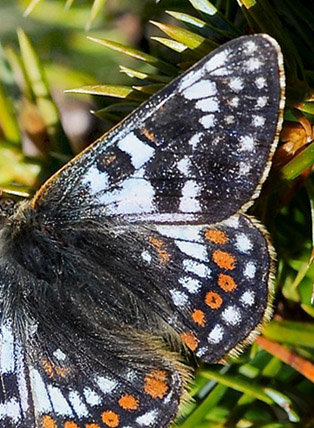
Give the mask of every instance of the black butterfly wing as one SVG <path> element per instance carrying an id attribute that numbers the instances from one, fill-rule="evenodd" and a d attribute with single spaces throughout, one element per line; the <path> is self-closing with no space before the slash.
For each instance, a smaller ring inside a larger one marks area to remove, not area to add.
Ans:
<path id="1" fill-rule="evenodd" d="M 179 364 L 170 360 L 167 354 L 156 340 L 127 328 L 123 331 L 111 325 L 110 331 L 97 331 L 98 337 L 82 332 L 65 322 L 64 313 L 58 324 L 47 314 L 47 319 L 39 322 L 16 316 L 15 321 L 6 319 L 0 326 L 0 381 L 0 424 L 2 428 L 68 428 L 149 427 L 167 427 L 177 412 L 179 401 L 183 391 L 181 368 Z"/>
<path id="2" fill-rule="evenodd" d="M 206 224 L 194 225 L 174 225 L 156 224 L 145 227 L 140 225 L 128 226 L 112 226 L 111 230 L 114 237 L 107 242 L 110 249 L 106 255 L 104 263 L 109 275 L 120 283 L 122 287 L 145 304 L 138 316 L 138 327 L 143 330 L 151 328 L 148 320 L 158 316 L 170 327 L 168 333 L 173 329 L 180 335 L 183 342 L 203 360 L 212 363 L 223 358 L 233 350 L 240 349 L 242 344 L 251 342 L 265 320 L 269 318 L 271 313 L 272 292 L 273 252 L 265 232 L 256 220 L 244 215 L 235 215 L 222 222 L 211 225 Z M 127 313 L 128 305 L 121 303 Z M 116 296 L 120 296 L 119 287 Z M 162 331 L 158 322 L 157 328 Z"/>
<path id="3" fill-rule="evenodd" d="M 33 206 L 51 212 L 54 204 L 58 210 L 70 209 L 78 215 L 86 217 L 113 216 L 127 216 L 130 221 L 195 222 L 216 222 L 228 217 L 253 200 L 266 176 L 277 141 L 282 116 L 284 79 L 281 53 L 277 43 L 267 35 L 243 36 L 225 44 L 210 54 L 149 100 L 130 116 L 67 166 L 42 188 L 33 201 Z"/>

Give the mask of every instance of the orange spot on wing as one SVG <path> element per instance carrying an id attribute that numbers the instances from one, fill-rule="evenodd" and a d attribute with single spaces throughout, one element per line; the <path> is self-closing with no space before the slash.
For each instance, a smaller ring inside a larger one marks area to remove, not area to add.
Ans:
<path id="1" fill-rule="evenodd" d="M 219 274 L 218 279 L 218 284 L 224 291 L 229 292 L 233 291 L 236 289 L 237 285 L 233 278 L 231 276 L 223 274 Z"/>
<path id="2" fill-rule="evenodd" d="M 119 425 L 120 419 L 118 415 L 114 412 L 110 410 L 106 410 L 108 411 L 105 411 L 101 414 L 102 420 L 106 425 L 112 428 L 118 427 Z"/>
<path id="3" fill-rule="evenodd" d="M 181 333 L 180 335 L 182 339 L 187 346 L 187 347 L 193 351 L 197 348 L 199 341 L 195 335 L 191 332 Z"/>
<path id="4" fill-rule="evenodd" d="M 48 360 L 44 359 L 42 359 L 42 365 L 44 370 L 48 376 L 48 377 L 53 378 L 54 375 L 53 366 Z"/>
<path id="5" fill-rule="evenodd" d="M 142 134 L 149 140 L 154 141 L 152 142 L 156 141 L 156 139 L 154 133 L 145 128 L 142 129 Z"/>
<path id="6" fill-rule="evenodd" d="M 64 425 L 64 428 L 80 428 L 79 425 L 78 426 L 75 422 L 71 421 L 66 421 Z"/>
<path id="7" fill-rule="evenodd" d="M 44 428 L 58 428 L 56 423 L 54 419 L 50 416 L 48 415 L 43 415 L 41 419 L 43 427 Z"/>
<path id="8" fill-rule="evenodd" d="M 219 250 L 215 250 L 212 255 L 213 261 L 221 268 L 232 270 L 235 268 L 235 264 L 236 260 L 234 256 L 230 253 Z"/>
<path id="9" fill-rule="evenodd" d="M 99 425 L 95 423 L 89 423 L 85 424 L 85 427 L 88 428 L 101 428 L 100 425 Z"/>
<path id="10" fill-rule="evenodd" d="M 149 237 L 149 241 L 154 247 L 157 252 L 161 263 L 164 264 L 168 263 L 170 256 L 166 249 L 165 248 L 165 243 L 161 239 L 151 236 Z"/>
<path id="11" fill-rule="evenodd" d="M 134 410 L 138 409 L 139 404 L 139 400 L 134 397 L 131 395 L 125 394 L 127 395 L 125 395 L 119 399 L 119 404 L 123 409 L 128 410 Z"/>
<path id="12" fill-rule="evenodd" d="M 215 292 L 208 292 L 205 297 L 205 302 L 207 305 L 213 309 L 218 309 L 222 304 L 223 300 L 219 294 Z"/>
<path id="13" fill-rule="evenodd" d="M 57 366 L 45 359 L 42 359 L 42 364 L 43 368 L 48 376 L 48 377 L 53 378 L 56 373 L 58 377 L 62 377 L 63 378 L 69 373 L 69 369 L 68 369 L 64 367 Z"/>
<path id="14" fill-rule="evenodd" d="M 113 156 L 108 156 L 103 158 L 103 162 L 105 165 L 110 164 L 115 161 L 116 157 L 117 156 L 111 155 Z"/>
<path id="15" fill-rule="evenodd" d="M 61 367 L 55 366 L 54 368 L 56 372 L 59 377 L 63 377 L 64 378 L 69 373 L 69 369 L 65 368 L 66 367 Z"/>
<path id="16" fill-rule="evenodd" d="M 192 318 L 194 322 L 202 327 L 204 327 L 206 323 L 205 314 L 202 310 L 198 309 L 195 309 L 192 314 Z"/>
<path id="17" fill-rule="evenodd" d="M 228 240 L 228 239 L 227 235 L 223 232 L 219 230 L 210 229 L 205 232 L 205 238 L 216 244 L 224 245 Z"/>
<path id="18" fill-rule="evenodd" d="M 145 376 L 144 385 L 144 389 L 147 394 L 154 398 L 163 398 L 169 389 L 167 383 L 167 375 L 165 371 L 161 370 L 152 370 L 150 373 Z"/>

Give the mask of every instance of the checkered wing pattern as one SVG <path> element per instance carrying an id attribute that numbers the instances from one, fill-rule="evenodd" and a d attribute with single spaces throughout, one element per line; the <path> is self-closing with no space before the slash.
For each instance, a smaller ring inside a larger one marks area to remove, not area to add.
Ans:
<path id="1" fill-rule="evenodd" d="M 240 350 L 243 344 L 251 342 L 264 321 L 269 318 L 272 298 L 271 271 L 272 273 L 271 250 L 267 239 L 255 220 L 243 215 L 237 215 L 214 225 L 172 226 L 163 225 L 157 226 L 158 238 L 163 244 L 164 251 L 168 253 L 169 247 L 168 263 L 163 264 L 161 259 L 161 266 L 166 270 L 169 262 L 169 291 L 176 316 L 168 320 L 179 331 L 183 342 L 204 361 L 213 363 L 222 359 L 232 351 Z"/>
<path id="2" fill-rule="evenodd" d="M 44 185 L 30 202 L 21 205 L 0 230 L 0 427 L 8 428 L 167 428 L 174 418 L 183 394 L 186 371 L 180 364 L 176 353 L 183 344 L 206 362 L 218 361 L 249 340 L 268 315 L 271 297 L 272 251 L 262 227 L 243 212 L 257 195 L 266 177 L 277 141 L 282 115 L 284 82 L 280 50 L 275 41 L 265 34 L 234 39 L 210 54 L 139 108 L 119 125 L 67 165 Z"/>
<path id="3" fill-rule="evenodd" d="M 1 324 L 0 337 L 0 380 L 0 427 L 5 428 L 63 428 L 166 427 L 176 414 L 179 400 L 182 393 L 182 380 L 177 368 L 155 347 L 149 345 L 137 335 L 137 341 L 131 339 L 134 335 L 130 330 L 124 334 L 111 328 L 108 338 L 115 333 L 114 341 L 110 344 L 100 339 L 92 338 L 79 332 L 74 332 L 64 324 L 62 329 L 68 333 L 62 337 L 62 331 L 55 325 L 56 334 L 52 331 L 43 332 L 44 322 L 34 331 L 35 326 L 24 323 L 23 337 L 17 338 L 17 326 L 8 321 Z M 120 350 L 112 345 L 120 340 Z M 133 357 L 129 360 L 130 351 Z M 127 333 L 131 338 L 127 339 Z"/>
<path id="4" fill-rule="evenodd" d="M 251 341 L 265 319 L 269 318 L 272 295 L 271 277 L 272 267 L 272 249 L 264 232 L 256 220 L 244 215 L 235 215 L 224 221 L 213 225 L 170 225 L 160 224 L 145 228 L 138 226 L 124 228 L 120 226 L 112 231 L 117 241 L 124 241 L 124 245 L 118 244 L 122 254 L 117 253 L 113 242 L 109 243 L 115 255 L 109 256 L 108 265 L 112 265 L 111 276 L 118 275 L 123 287 L 146 303 L 147 309 L 151 315 L 159 316 L 180 335 L 183 342 L 203 360 L 211 363 L 216 362 L 225 357 L 232 350 L 241 348 L 241 344 Z M 110 257 L 120 259 L 121 266 L 113 263 Z M 141 329 L 147 328 L 147 321 L 142 319 Z M 128 258 L 123 258 L 123 254 L 128 254 Z"/>
<path id="5" fill-rule="evenodd" d="M 127 216 L 131 221 L 196 222 L 213 222 L 225 219 L 253 200 L 268 171 L 270 159 L 275 148 L 282 107 L 282 62 L 279 48 L 274 40 L 264 34 L 239 38 L 227 43 L 210 54 L 143 105 L 120 125 L 100 140 L 54 178 L 59 185 L 44 187 L 35 199 L 34 204 L 45 205 L 51 197 L 59 200 L 61 209 L 69 203 L 84 215 Z M 62 189 L 62 194 L 57 195 L 57 189 Z"/>

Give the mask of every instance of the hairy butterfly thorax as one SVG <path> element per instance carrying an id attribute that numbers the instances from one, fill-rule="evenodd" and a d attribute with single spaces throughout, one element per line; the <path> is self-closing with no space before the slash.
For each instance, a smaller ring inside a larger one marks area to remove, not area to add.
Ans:
<path id="1" fill-rule="evenodd" d="M 284 77 L 281 50 L 275 41 L 267 35 L 242 36 L 220 47 L 176 79 L 47 181 L 31 201 L 15 206 L 3 206 L 0 235 L 0 314 L 0 425 L 4 428 L 165 428 L 174 420 L 189 375 L 178 354 L 184 348 L 206 362 L 221 361 L 252 341 L 271 314 L 273 288 L 272 283 L 274 253 L 266 231 L 257 220 L 244 213 L 258 195 L 269 170 L 281 127 L 284 102 Z"/>

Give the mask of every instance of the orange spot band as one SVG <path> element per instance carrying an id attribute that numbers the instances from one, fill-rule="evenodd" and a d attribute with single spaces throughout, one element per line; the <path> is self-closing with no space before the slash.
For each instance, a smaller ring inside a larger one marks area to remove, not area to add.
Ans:
<path id="1" fill-rule="evenodd" d="M 106 425 L 112 428 L 115 428 L 119 426 L 120 419 L 118 415 L 114 412 L 110 410 L 106 410 L 108 411 L 105 411 L 101 414 L 102 420 Z"/>
<path id="2" fill-rule="evenodd" d="M 167 375 L 165 371 L 161 370 L 152 370 L 151 373 L 150 373 L 145 376 L 144 387 L 145 392 L 149 395 L 154 398 L 163 398 L 167 392 L 168 390 L 167 379 Z"/>
<path id="3" fill-rule="evenodd" d="M 125 394 L 127 395 L 125 395 L 119 399 L 119 406 L 126 410 L 134 410 L 138 409 L 139 404 L 139 400 L 134 397 L 131 395 Z"/>
<path id="4" fill-rule="evenodd" d="M 68 369 L 64 367 L 57 366 L 51 363 L 47 360 L 43 358 L 42 361 L 42 365 L 48 377 L 53 378 L 56 373 L 58 377 L 62 377 L 63 378 L 69 373 L 69 369 Z"/>
<path id="5" fill-rule="evenodd" d="M 180 335 L 187 347 L 193 351 L 195 351 L 198 346 L 199 341 L 195 335 L 191 332 L 185 332 L 187 333 L 183 333 Z"/>
<path id="6" fill-rule="evenodd" d="M 192 314 L 192 318 L 195 323 L 202 327 L 204 327 L 206 323 L 205 314 L 202 310 L 198 309 L 195 309 Z"/>
<path id="7" fill-rule="evenodd" d="M 44 359 L 42 359 L 42 364 L 43 368 L 46 373 L 48 377 L 53 378 L 54 375 L 53 366 L 48 360 Z"/>
<path id="8" fill-rule="evenodd" d="M 162 264 L 166 264 L 169 260 L 170 258 L 169 254 L 164 247 L 165 247 L 165 244 L 162 240 L 152 236 L 149 237 L 149 242 L 153 245 L 158 254 L 160 261 Z"/>
<path id="9" fill-rule="evenodd" d="M 58 428 L 56 423 L 54 419 L 50 416 L 49 415 L 45 415 L 43 416 L 42 417 L 42 422 L 43 428 Z"/>
<path id="10" fill-rule="evenodd" d="M 221 296 L 218 293 L 214 292 L 208 292 L 206 295 L 205 299 L 205 303 L 210 307 L 213 309 L 218 309 L 222 304 L 223 300 Z"/>
<path id="11" fill-rule="evenodd" d="M 210 229 L 212 230 L 207 230 L 205 233 L 205 238 L 216 244 L 224 245 L 228 240 L 228 239 L 227 235 L 223 232 L 219 230 L 218 230 Z"/>
<path id="12" fill-rule="evenodd" d="M 235 290 L 237 286 L 236 282 L 234 280 L 231 276 L 223 274 L 219 274 L 218 279 L 218 284 L 223 290 L 227 292 L 231 292 Z"/>
<path id="13" fill-rule="evenodd" d="M 212 255 L 213 261 L 221 268 L 232 270 L 235 268 L 235 264 L 236 260 L 234 256 L 227 252 L 226 252 L 219 250 L 215 250 Z"/>

